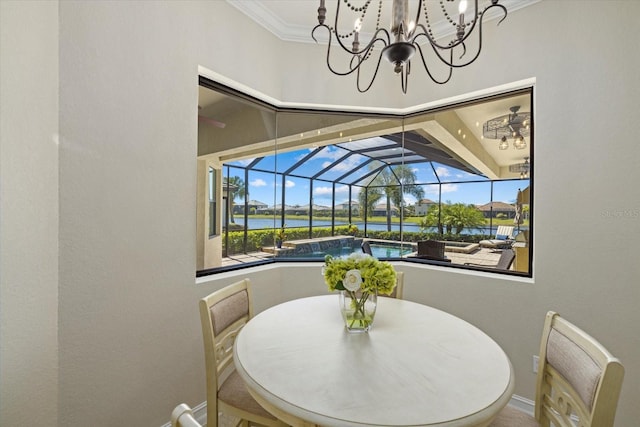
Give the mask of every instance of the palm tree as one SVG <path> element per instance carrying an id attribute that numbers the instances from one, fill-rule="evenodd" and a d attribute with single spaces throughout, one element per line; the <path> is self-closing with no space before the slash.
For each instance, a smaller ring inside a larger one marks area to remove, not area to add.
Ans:
<path id="1" fill-rule="evenodd" d="M 239 176 L 228 177 L 227 183 L 228 195 L 229 211 L 229 215 L 230 223 L 235 223 L 234 216 L 234 203 L 235 199 L 244 199 L 247 194 L 245 183 Z"/>
<path id="2" fill-rule="evenodd" d="M 421 186 L 415 184 L 416 180 L 415 172 L 409 167 L 405 165 L 400 165 L 389 168 L 385 166 L 369 185 L 380 187 L 386 198 L 387 226 L 387 231 L 391 231 L 391 207 L 392 203 L 397 207 L 402 208 L 404 204 L 404 194 L 412 194 L 418 199 L 424 198 L 424 191 Z"/>
<path id="3" fill-rule="evenodd" d="M 360 207 L 360 217 L 366 221 L 365 212 L 367 217 L 372 217 L 375 206 L 382 197 L 382 192 L 380 188 L 375 187 L 369 188 L 365 187 L 360 191 L 358 195 L 358 199 Z"/>
<path id="4" fill-rule="evenodd" d="M 441 211 L 439 203 L 430 206 L 425 216 L 419 221 L 419 226 L 423 232 L 427 229 L 431 227 L 437 227 L 440 235 L 444 234 L 443 222 L 441 220 Z"/>
<path id="5" fill-rule="evenodd" d="M 425 216 L 420 222 L 420 226 L 423 230 L 429 227 L 437 226 L 439 234 L 444 234 L 445 228 L 447 233 L 454 231 L 456 235 L 460 235 L 464 228 L 481 228 L 485 223 L 485 219 L 481 212 L 472 204 L 466 205 L 462 203 L 451 204 L 451 202 L 447 202 L 441 205 L 435 204 L 430 207 Z"/>
<path id="6" fill-rule="evenodd" d="M 477 207 L 471 204 L 467 205 L 459 203 L 448 206 L 448 211 L 445 216 L 445 224 L 452 227 L 456 235 L 460 234 L 464 228 L 480 228 L 485 223 L 485 219 L 481 211 L 477 209 Z"/>
<path id="7" fill-rule="evenodd" d="M 404 207 L 404 194 L 409 194 L 414 196 L 418 200 L 424 199 L 424 189 L 420 186 L 416 184 L 416 176 L 414 171 L 407 165 L 400 165 L 392 168 L 392 170 L 401 185 L 400 187 L 396 187 L 396 191 L 393 192 L 392 197 L 392 202 L 399 207 Z"/>

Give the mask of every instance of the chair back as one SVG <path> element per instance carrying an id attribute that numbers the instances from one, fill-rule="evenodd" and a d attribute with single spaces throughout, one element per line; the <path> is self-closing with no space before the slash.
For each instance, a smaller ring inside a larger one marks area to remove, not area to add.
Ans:
<path id="1" fill-rule="evenodd" d="M 363 241 L 361 245 L 361 248 L 364 254 L 372 255 L 370 244 L 368 241 Z"/>
<path id="2" fill-rule="evenodd" d="M 395 287 L 391 294 L 389 295 L 380 295 L 378 296 L 391 297 L 389 298 L 403 299 L 403 291 L 404 277 L 404 273 L 402 272 L 396 272 L 396 278 L 397 282 Z"/>
<path id="3" fill-rule="evenodd" d="M 496 239 L 500 239 L 501 238 L 497 236 L 506 236 L 505 239 L 513 239 L 513 233 L 514 227 L 512 226 L 506 226 L 502 225 L 498 227 L 496 231 Z"/>
<path id="4" fill-rule="evenodd" d="M 428 259 L 437 260 L 441 260 L 445 259 L 445 242 L 438 241 L 434 240 L 426 240 L 422 241 L 417 241 L 417 257 L 423 257 Z"/>
<path id="5" fill-rule="evenodd" d="M 498 262 L 495 267 L 496 269 L 509 270 L 515 258 L 515 251 L 512 249 L 504 249 L 501 254 Z"/>
<path id="6" fill-rule="evenodd" d="M 624 375 L 624 368 L 618 359 L 614 357 L 597 341 L 589 335 L 554 312 L 549 312 L 546 317 L 542 337 L 540 353 L 540 363 L 537 381 L 535 416 L 542 426 L 549 427 L 551 422 L 555 427 L 572 427 L 576 425 L 587 427 L 613 427 L 617 403 Z M 575 418 L 580 422 L 575 424 Z"/>
<path id="7" fill-rule="evenodd" d="M 221 383 L 220 378 L 234 369 L 233 360 L 233 345 L 236 337 L 241 328 L 253 317 L 253 312 L 250 282 L 248 278 L 230 285 L 213 293 L 199 301 L 199 306 L 204 344 L 205 354 L 207 389 L 207 420 L 217 420 L 218 416 L 217 400 L 217 392 Z"/>
<path id="8" fill-rule="evenodd" d="M 190 407 L 183 403 L 174 408 L 172 412 L 171 417 L 171 427 L 202 427 L 202 425 L 194 418 L 193 413 Z"/>

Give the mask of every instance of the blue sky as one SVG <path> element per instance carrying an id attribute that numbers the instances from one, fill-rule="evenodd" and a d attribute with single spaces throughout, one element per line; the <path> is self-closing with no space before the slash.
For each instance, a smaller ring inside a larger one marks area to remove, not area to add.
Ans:
<path id="1" fill-rule="evenodd" d="M 409 164 L 415 174 L 419 183 L 437 183 L 435 172 L 442 181 L 442 201 L 446 201 L 479 204 L 489 203 L 491 197 L 491 186 L 489 181 L 481 182 L 464 182 L 474 180 L 483 180 L 483 178 L 444 165 L 427 163 Z M 283 184 L 281 176 L 273 173 L 249 170 L 249 199 L 272 205 L 281 201 L 282 187 L 286 188 L 286 205 L 305 205 L 309 203 L 310 179 L 287 176 Z M 293 174 L 308 177 L 313 176 L 345 155 L 347 151 L 337 146 L 328 146 L 293 170 Z M 345 179 L 346 182 L 355 182 L 369 171 L 368 167 L 356 168 L 366 160 L 365 156 L 355 154 L 346 158 L 319 177 L 331 181 L 351 172 Z M 309 155 L 312 149 L 306 149 L 291 152 L 279 153 L 277 159 L 273 156 L 267 156 L 256 165 L 254 169 L 285 171 Z M 493 189 L 493 200 L 512 204 L 515 201 L 518 189 L 525 189 L 529 184 L 529 180 L 497 181 Z M 332 194 L 332 183 L 314 179 L 313 188 L 313 204 L 331 206 Z M 348 185 L 337 184 L 336 189 L 336 203 L 348 202 Z M 434 201 L 438 201 L 438 185 L 423 185 L 425 197 Z M 237 168 L 231 168 L 231 176 L 240 176 L 244 181 L 244 171 Z M 230 162 L 230 165 L 246 166 L 254 159 Z M 406 204 L 413 204 L 417 201 L 412 195 L 405 195 Z M 352 196 L 356 201 L 358 188 L 354 186 Z"/>

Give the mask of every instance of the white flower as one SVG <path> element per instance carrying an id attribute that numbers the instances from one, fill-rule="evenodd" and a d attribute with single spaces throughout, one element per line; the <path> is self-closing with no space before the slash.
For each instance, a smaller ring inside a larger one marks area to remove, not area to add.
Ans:
<path id="1" fill-rule="evenodd" d="M 356 269 L 354 269 L 346 272 L 343 284 L 346 289 L 350 291 L 357 291 L 360 287 L 362 283 L 362 279 L 360 271 Z"/>

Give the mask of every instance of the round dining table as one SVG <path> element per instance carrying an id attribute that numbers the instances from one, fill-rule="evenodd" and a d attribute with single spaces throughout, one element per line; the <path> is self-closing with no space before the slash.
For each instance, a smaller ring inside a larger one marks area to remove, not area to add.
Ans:
<path id="1" fill-rule="evenodd" d="M 514 373 L 509 358 L 497 343 L 478 328 L 457 317 L 432 307 L 405 300 L 380 297 L 373 325 L 369 333 L 352 333 L 345 329 L 336 294 L 292 300 L 272 307 L 256 315 L 240 331 L 234 345 L 234 360 L 236 369 L 246 384 L 249 391 L 263 407 L 288 424 L 294 426 L 486 426 L 510 400 L 514 386 Z"/>

